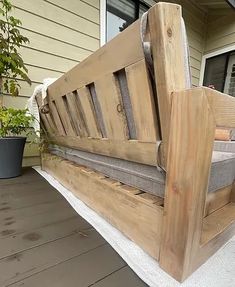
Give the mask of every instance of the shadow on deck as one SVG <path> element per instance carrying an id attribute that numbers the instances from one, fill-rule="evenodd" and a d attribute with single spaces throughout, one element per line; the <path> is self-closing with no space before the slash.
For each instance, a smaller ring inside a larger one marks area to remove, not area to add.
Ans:
<path id="1" fill-rule="evenodd" d="M 89 286 L 100 287 L 139 287 L 146 286 L 132 271 L 120 257 L 102 237 L 84 220 L 78 215 L 62 196 L 37 173 L 32 169 L 24 169 L 23 176 L 12 179 L 0 180 L 0 286 L 49 287 L 74 287 L 72 286 L 81 287 Z"/>

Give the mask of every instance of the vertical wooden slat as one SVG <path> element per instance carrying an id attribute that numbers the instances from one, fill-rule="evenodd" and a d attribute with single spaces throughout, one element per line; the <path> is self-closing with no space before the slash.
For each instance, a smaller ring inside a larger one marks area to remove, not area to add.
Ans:
<path id="1" fill-rule="evenodd" d="M 56 127 L 52 117 L 52 114 L 50 113 L 46 114 L 45 115 L 45 116 L 50 127 L 50 131 L 47 132 L 54 134 L 56 131 Z"/>
<path id="2" fill-rule="evenodd" d="M 56 100 L 58 112 L 60 116 L 60 118 L 63 124 L 66 134 L 70 136 L 77 136 L 73 126 L 72 127 L 71 119 L 69 113 L 69 111 L 67 109 L 66 103 L 64 102 L 63 97 L 58 97 L 58 99 Z"/>
<path id="3" fill-rule="evenodd" d="M 160 138 L 159 137 L 158 126 L 156 116 L 156 108 L 153 97 L 152 86 L 151 88 L 146 68 L 145 60 L 141 60 L 141 61 L 129 66 L 125 69 L 126 71 L 128 86 L 129 94 L 130 96 L 137 135 L 137 139 L 142 141 L 149 142 L 153 142 Z"/>
<path id="4" fill-rule="evenodd" d="M 88 135 L 87 129 L 81 112 L 78 102 L 77 97 L 78 97 L 77 93 L 69 93 L 66 95 L 69 108 L 71 117 L 73 121 L 77 134 L 81 137 L 87 137 Z"/>
<path id="5" fill-rule="evenodd" d="M 40 117 L 43 123 L 43 125 L 47 133 L 51 134 L 52 133 L 52 129 L 47 117 L 46 116 L 45 114 L 40 113 Z"/>
<path id="6" fill-rule="evenodd" d="M 88 88 L 87 87 L 83 87 L 79 89 L 78 88 L 77 93 L 78 99 L 81 105 L 81 111 L 85 121 L 86 127 L 87 125 L 88 133 L 89 137 L 96 138 L 101 138 L 101 134 L 97 124 L 97 120 L 95 116 L 95 114 L 94 107 L 92 102 L 91 95 Z"/>
<path id="7" fill-rule="evenodd" d="M 107 138 L 112 139 L 123 140 L 127 139 L 128 132 L 125 114 L 124 114 L 120 91 L 118 87 L 117 82 L 113 74 L 107 74 L 95 82 L 95 86 L 98 100 L 100 104 L 106 131 L 107 135 Z"/>
<path id="8" fill-rule="evenodd" d="M 53 101 L 49 103 L 50 110 L 54 119 L 56 127 L 58 131 L 58 134 L 64 136 L 62 135 L 66 135 L 64 127 L 61 121 L 60 117 L 58 113 L 57 106 L 55 101 Z"/>
<path id="9" fill-rule="evenodd" d="M 149 10 L 148 18 L 152 48 L 155 75 L 156 79 L 157 92 L 162 139 L 163 153 L 162 161 L 166 166 L 169 135 L 170 120 L 171 100 L 171 95 L 173 91 L 182 90 L 186 88 L 186 82 L 184 60 L 184 55 L 182 35 L 182 18 L 181 7 L 178 5 L 164 3 L 160 3 Z"/>

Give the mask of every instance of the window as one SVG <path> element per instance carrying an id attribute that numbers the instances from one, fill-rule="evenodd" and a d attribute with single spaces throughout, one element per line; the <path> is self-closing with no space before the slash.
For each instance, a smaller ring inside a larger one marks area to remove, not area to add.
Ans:
<path id="1" fill-rule="evenodd" d="M 215 89 L 219 91 L 224 92 L 232 96 L 235 96 L 235 53 L 233 52 L 229 52 L 221 55 L 206 59 L 206 63 L 204 77 L 203 85 L 206 86 L 211 86 L 215 88 Z"/>
<path id="2" fill-rule="evenodd" d="M 149 9 L 149 6 L 142 1 L 134 0 L 107 0 L 106 3 L 106 41 L 110 40 L 115 36 L 122 31 L 141 16 L 141 15 Z"/>
<path id="3" fill-rule="evenodd" d="M 227 75 L 225 83 L 225 87 L 224 92 L 230 95 L 235 97 L 235 54 L 232 54 L 229 58 L 228 64 Z"/>

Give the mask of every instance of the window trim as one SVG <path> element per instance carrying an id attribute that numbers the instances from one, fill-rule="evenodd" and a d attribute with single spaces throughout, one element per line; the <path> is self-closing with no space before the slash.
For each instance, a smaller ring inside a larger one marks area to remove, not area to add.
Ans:
<path id="1" fill-rule="evenodd" d="M 100 47 L 104 45 L 106 42 L 107 23 L 106 4 L 106 0 L 100 0 Z M 141 0 L 143 3 L 151 7 L 152 6 L 157 3 L 153 0 Z"/>
<path id="2" fill-rule="evenodd" d="M 201 86 L 203 85 L 204 77 L 205 72 L 206 60 L 213 57 L 218 56 L 225 53 L 231 52 L 235 50 L 235 45 L 230 45 L 230 46 L 216 50 L 216 51 L 209 53 L 206 54 L 202 56 L 202 60 L 200 73 L 199 86 Z"/>

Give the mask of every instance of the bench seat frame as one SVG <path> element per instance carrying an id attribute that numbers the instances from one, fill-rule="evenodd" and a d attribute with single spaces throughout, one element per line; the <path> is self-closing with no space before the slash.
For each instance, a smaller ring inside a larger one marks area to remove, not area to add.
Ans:
<path id="1" fill-rule="evenodd" d="M 150 9 L 148 16 L 148 36 L 152 45 L 152 52 L 156 83 L 156 92 L 151 86 L 139 35 L 139 22 L 133 23 L 129 28 L 51 85 L 48 89 L 47 101 L 50 112 L 46 114 L 41 112 L 41 119 L 51 141 L 57 144 L 151 165 L 156 165 L 159 159 L 166 172 L 165 200 L 122 184 L 90 169 L 45 152 L 42 156 L 42 168 L 51 174 L 87 204 L 110 222 L 157 260 L 163 269 L 180 282 L 184 280 L 235 234 L 235 189 L 233 184 L 225 195 L 230 199 L 224 204 L 220 204 L 209 213 L 204 212 L 208 205 L 207 194 L 215 131 L 216 127 L 235 128 L 235 99 L 211 89 L 202 87 L 190 89 L 186 89 L 184 54 L 182 46 L 181 6 L 173 4 L 159 3 Z M 125 69 L 133 107 L 133 113 L 138 139 L 127 138 L 127 126 L 120 98 L 120 94 L 114 72 Z M 95 112 L 91 107 L 92 101 L 88 94 L 94 81 L 98 97 L 102 91 L 101 104 L 107 136 L 103 138 L 94 116 Z M 81 114 L 74 104 L 75 94 L 82 95 L 80 104 L 86 112 Z M 78 117 L 79 126 L 74 126 L 74 114 Z M 160 153 L 156 147 L 157 140 L 161 140 Z M 42 105 L 39 94 L 37 98 L 39 106 Z M 84 119 L 89 113 L 89 122 Z M 123 46 L 120 52 L 120 42 Z M 75 134 L 78 130 L 80 135 Z"/>

